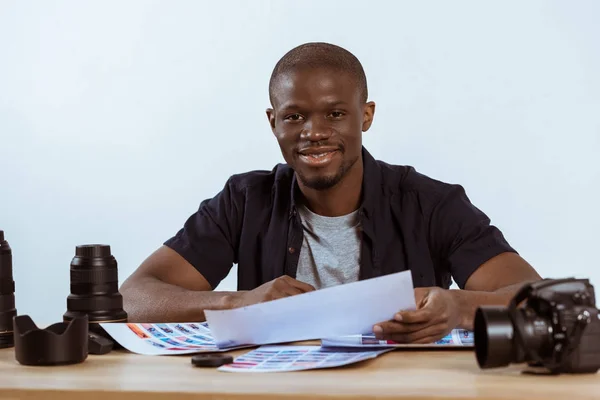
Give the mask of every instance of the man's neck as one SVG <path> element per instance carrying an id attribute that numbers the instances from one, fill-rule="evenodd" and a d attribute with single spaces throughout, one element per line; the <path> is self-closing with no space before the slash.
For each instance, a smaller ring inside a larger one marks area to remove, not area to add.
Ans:
<path id="1" fill-rule="evenodd" d="M 313 212 L 319 215 L 333 217 L 346 215 L 356 210 L 360 204 L 362 192 L 363 170 L 363 161 L 359 159 L 351 168 L 344 178 L 333 187 L 326 190 L 317 190 L 306 187 L 299 182 L 300 189 L 302 193 L 307 207 Z"/>

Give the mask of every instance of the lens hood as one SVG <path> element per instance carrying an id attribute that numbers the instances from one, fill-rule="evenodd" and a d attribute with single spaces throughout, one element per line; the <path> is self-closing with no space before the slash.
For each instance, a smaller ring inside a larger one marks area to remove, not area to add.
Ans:
<path id="1" fill-rule="evenodd" d="M 88 319 L 87 315 L 77 317 L 68 322 L 62 322 L 51 325 L 44 329 L 39 329 L 28 315 L 22 315 L 13 317 L 15 354 L 16 360 L 22 365 L 60 365 L 81 363 L 88 357 Z"/>

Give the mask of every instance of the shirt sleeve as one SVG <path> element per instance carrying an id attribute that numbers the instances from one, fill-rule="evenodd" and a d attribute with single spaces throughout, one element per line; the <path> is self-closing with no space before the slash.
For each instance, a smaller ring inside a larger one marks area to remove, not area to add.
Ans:
<path id="1" fill-rule="evenodd" d="M 439 260 L 443 261 L 458 286 L 463 290 L 469 277 L 484 263 L 495 256 L 505 252 L 517 252 L 507 241 L 500 230 L 492 224 L 488 216 L 471 203 L 462 186 L 458 185 L 451 185 L 450 190 L 446 192 L 432 210 L 430 222 L 430 240 Z"/>
<path id="2" fill-rule="evenodd" d="M 209 283 L 213 289 L 225 278 L 238 258 L 239 238 L 241 234 L 245 196 L 243 191 L 237 190 L 230 179 L 222 190 L 212 198 L 202 201 L 197 211 L 190 216 L 175 236 L 163 243 L 178 253 L 200 272 Z"/>

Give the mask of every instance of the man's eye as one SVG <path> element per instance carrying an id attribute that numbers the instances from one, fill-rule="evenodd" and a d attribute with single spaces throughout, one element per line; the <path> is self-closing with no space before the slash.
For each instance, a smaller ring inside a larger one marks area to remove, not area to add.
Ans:
<path id="1" fill-rule="evenodd" d="M 299 114 L 292 114 L 285 117 L 286 120 L 299 121 L 303 119 L 303 117 Z"/>
<path id="2" fill-rule="evenodd" d="M 340 118 L 344 116 L 344 113 L 340 111 L 333 111 L 335 112 L 331 112 L 330 115 L 333 118 Z"/>

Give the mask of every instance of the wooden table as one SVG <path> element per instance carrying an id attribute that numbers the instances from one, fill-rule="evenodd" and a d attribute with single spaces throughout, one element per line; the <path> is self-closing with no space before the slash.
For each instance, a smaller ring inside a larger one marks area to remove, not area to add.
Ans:
<path id="1" fill-rule="evenodd" d="M 398 350 L 361 363 L 339 368 L 285 373 L 230 373 L 209 369 L 192 367 L 189 356 L 143 356 L 119 350 L 100 356 L 89 356 L 85 363 L 58 367 L 26 367 L 16 362 L 13 349 L 1 349 L 0 354 L 0 399 L 46 399 L 77 400 L 158 399 L 172 400 L 185 399 L 306 399 L 324 398 L 347 399 L 381 398 L 392 399 L 541 399 L 600 399 L 600 373 L 591 375 L 535 376 L 521 373 L 523 365 L 493 370 L 480 370 L 471 350 Z M 237 350 L 229 353 L 236 356 L 249 350 Z"/>

